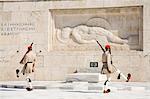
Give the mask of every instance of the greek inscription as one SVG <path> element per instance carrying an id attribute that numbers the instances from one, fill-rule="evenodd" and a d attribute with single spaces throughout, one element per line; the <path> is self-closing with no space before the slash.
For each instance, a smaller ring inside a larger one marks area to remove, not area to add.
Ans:
<path id="1" fill-rule="evenodd" d="M 1 36 L 16 35 L 23 32 L 24 33 L 31 32 L 35 32 L 35 24 L 33 23 L 29 23 L 23 22 L 25 23 L 0 23 L 0 34 Z"/>

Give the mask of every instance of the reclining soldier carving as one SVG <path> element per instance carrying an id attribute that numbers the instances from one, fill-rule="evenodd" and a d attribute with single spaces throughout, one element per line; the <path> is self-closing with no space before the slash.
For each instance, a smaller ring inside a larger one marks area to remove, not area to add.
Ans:
<path id="1" fill-rule="evenodd" d="M 99 27 L 91 27 L 84 25 L 80 25 L 73 28 L 69 27 L 66 27 L 62 29 L 56 29 L 56 33 L 57 37 L 58 40 L 63 43 L 67 43 L 70 39 L 74 40 L 76 43 L 81 44 L 91 43 L 95 43 L 95 38 L 96 40 L 97 36 L 103 36 L 107 38 L 105 39 L 109 42 L 120 44 L 127 44 L 128 42 L 128 40 L 126 40 L 122 39 L 115 35 L 111 32 L 103 28 Z"/>

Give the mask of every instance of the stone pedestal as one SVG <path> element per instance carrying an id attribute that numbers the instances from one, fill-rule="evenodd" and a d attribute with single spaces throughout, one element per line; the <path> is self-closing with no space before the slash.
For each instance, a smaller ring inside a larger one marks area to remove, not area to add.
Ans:
<path id="1" fill-rule="evenodd" d="M 66 78 L 66 81 L 69 82 L 96 82 L 99 83 L 97 82 L 102 81 L 106 80 L 106 76 L 104 75 L 99 74 L 101 73 L 76 73 L 72 74 L 68 74 Z"/>

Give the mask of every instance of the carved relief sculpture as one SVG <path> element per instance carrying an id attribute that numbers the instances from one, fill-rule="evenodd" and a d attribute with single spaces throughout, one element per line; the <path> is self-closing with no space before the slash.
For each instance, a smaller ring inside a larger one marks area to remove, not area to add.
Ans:
<path id="1" fill-rule="evenodd" d="M 95 43 L 95 39 L 101 39 L 101 37 L 105 38 L 106 39 L 102 39 L 106 42 L 117 44 L 122 44 L 120 45 L 127 44 L 128 42 L 128 40 L 126 40 L 122 39 L 115 35 L 111 32 L 103 28 L 99 27 L 91 27 L 84 25 L 80 25 L 73 28 L 69 27 L 67 27 L 60 29 L 56 29 L 56 32 L 57 38 L 61 43 L 65 43 L 69 42 L 70 38 L 71 39 L 75 42 L 79 44 Z"/>

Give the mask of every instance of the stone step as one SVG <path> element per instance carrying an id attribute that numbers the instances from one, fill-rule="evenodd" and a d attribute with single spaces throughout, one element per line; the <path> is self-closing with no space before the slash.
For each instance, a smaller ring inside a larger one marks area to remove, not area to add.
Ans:
<path id="1" fill-rule="evenodd" d="M 77 83 L 77 81 L 82 82 L 97 82 L 106 80 L 106 76 L 104 75 L 99 74 L 101 73 L 76 73 L 72 74 L 68 74 L 66 78 L 67 83 L 68 82 L 72 82 L 76 81 Z"/>

